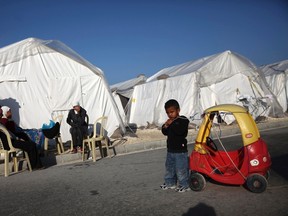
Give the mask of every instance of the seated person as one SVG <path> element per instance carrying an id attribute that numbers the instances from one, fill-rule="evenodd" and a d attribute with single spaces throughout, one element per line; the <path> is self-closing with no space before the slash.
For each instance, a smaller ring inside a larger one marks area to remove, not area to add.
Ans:
<path id="1" fill-rule="evenodd" d="M 72 138 L 73 145 L 73 149 L 72 153 L 77 153 L 77 148 L 81 153 L 82 149 L 82 144 L 84 136 L 87 135 L 88 131 L 88 126 L 85 120 L 87 113 L 85 109 L 80 106 L 79 102 L 75 102 L 73 105 L 73 109 L 70 110 L 68 114 L 67 120 L 66 120 L 69 125 L 71 126 L 70 131 Z"/>
<path id="2" fill-rule="evenodd" d="M 31 166 L 33 170 L 38 169 L 44 168 L 41 162 L 35 143 L 31 141 L 26 141 L 19 139 L 12 133 L 8 130 L 10 134 L 13 147 L 20 149 L 27 152 L 28 153 L 31 165 Z M 0 132 L 0 138 L 3 144 L 5 150 L 9 150 L 10 149 L 6 135 L 2 132 Z M 0 117 L 2 117 L 2 109 L 0 109 Z M 0 125 L 5 126 L 0 123 Z"/>
<path id="3" fill-rule="evenodd" d="M 15 136 L 25 141 L 32 141 L 36 143 L 38 148 L 40 149 L 44 142 L 44 137 L 41 131 L 40 131 L 36 129 L 23 129 L 17 125 L 13 119 L 12 118 L 12 112 L 9 106 L 3 106 L 1 107 L 3 116 L 1 117 L 0 122 L 0 123 L 6 127 L 8 131 L 12 132 Z"/>

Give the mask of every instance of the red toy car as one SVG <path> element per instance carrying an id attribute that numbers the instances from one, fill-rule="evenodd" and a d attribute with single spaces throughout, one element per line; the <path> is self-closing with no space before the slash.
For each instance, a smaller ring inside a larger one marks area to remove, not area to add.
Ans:
<path id="1" fill-rule="evenodd" d="M 226 104 L 212 107 L 204 111 L 203 118 L 204 118 L 196 138 L 194 149 L 190 156 L 190 188 L 195 191 L 200 191 L 204 189 L 206 185 L 205 177 L 209 177 L 217 182 L 232 185 L 245 185 L 251 192 L 260 193 L 266 190 L 269 171 L 271 164 L 271 160 L 266 143 L 261 138 L 256 124 L 252 117 L 246 109 L 238 105 Z M 214 129 L 214 122 L 220 119 L 222 120 L 229 119 L 232 121 L 236 120 L 239 127 L 239 133 L 241 133 L 241 140 L 237 140 L 236 146 L 237 147 L 231 150 L 231 146 L 229 147 L 224 146 L 216 132 L 216 136 L 215 141 L 211 139 Z"/>

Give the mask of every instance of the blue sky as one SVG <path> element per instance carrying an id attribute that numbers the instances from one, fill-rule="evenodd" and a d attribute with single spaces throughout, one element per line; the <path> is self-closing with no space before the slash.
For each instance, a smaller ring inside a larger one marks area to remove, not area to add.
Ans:
<path id="1" fill-rule="evenodd" d="M 148 77 L 164 68 L 225 51 L 230 50 L 246 57 L 257 65 L 262 65 L 288 59 L 288 0 L 282 0 L 142 0 L 24 0 L 0 0 L 0 48 L 24 39 L 31 37 L 47 40 L 59 40 L 74 50 L 93 64 L 102 69 L 109 84 L 114 84 L 131 79 L 140 74 L 144 74 Z"/>

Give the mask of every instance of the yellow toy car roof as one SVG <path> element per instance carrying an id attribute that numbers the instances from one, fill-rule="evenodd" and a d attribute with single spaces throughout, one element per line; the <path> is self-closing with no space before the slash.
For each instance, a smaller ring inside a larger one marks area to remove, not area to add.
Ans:
<path id="1" fill-rule="evenodd" d="M 210 112 L 223 111 L 234 113 L 242 112 L 244 113 L 248 113 L 247 109 L 246 109 L 243 107 L 239 105 L 233 104 L 223 104 L 219 105 L 213 106 L 205 110 L 204 113 Z"/>
<path id="2" fill-rule="evenodd" d="M 243 107 L 238 105 L 232 104 L 220 104 L 222 105 L 217 105 L 209 108 L 204 111 L 205 116 L 201 125 L 197 136 L 196 139 L 196 143 L 200 144 L 204 142 L 206 142 L 206 137 L 209 136 L 211 127 L 212 127 L 212 123 L 209 118 L 210 114 L 214 112 L 228 112 L 232 114 L 235 118 L 239 126 L 242 135 L 243 145 L 246 146 L 251 144 L 255 142 L 259 139 L 260 136 L 259 131 L 255 122 L 250 113 Z"/>

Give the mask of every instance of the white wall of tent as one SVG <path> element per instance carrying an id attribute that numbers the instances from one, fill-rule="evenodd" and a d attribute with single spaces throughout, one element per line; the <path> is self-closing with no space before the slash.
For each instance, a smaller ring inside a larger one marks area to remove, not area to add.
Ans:
<path id="1" fill-rule="evenodd" d="M 285 60 L 278 62 L 259 67 L 263 72 L 270 89 L 273 92 L 281 106 L 282 107 L 284 112 L 287 112 L 288 96 L 288 60 Z"/>

